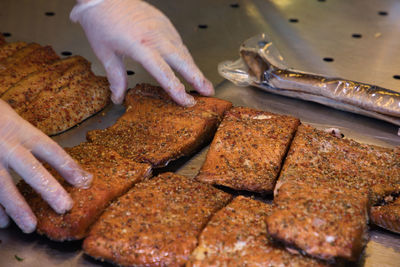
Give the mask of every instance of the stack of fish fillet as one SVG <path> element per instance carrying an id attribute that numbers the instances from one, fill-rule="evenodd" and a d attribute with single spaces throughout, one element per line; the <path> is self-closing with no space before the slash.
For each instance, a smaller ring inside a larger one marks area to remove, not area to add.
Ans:
<path id="1" fill-rule="evenodd" d="M 102 109 L 109 103 L 110 95 L 106 78 L 96 76 L 92 73 L 90 63 L 80 56 L 69 57 L 61 59 L 50 46 L 44 46 L 34 43 L 17 42 L 9 43 L 0 41 L 0 98 L 10 104 L 16 111 L 20 115 L 42 131 L 49 135 L 57 134 L 71 128 Z"/>

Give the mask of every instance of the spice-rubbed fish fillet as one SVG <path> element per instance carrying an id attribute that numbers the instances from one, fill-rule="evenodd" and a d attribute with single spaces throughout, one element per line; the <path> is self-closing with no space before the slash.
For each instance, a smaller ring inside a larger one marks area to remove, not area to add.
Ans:
<path id="1" fill-rule="evenodd" d="M 169 96 L 159 87 L 143 84 L 141 84 L 130 90 L 126 97 L 125 104 L 127 107 L 126 113 L 111 127 L 107 129 L 91 131 L 86 135 L 89 141 L 107 146 L 115 150 L 122 156 L 137 161 L 150 163 L 155 167 L 165 166 L 170 161 L 192 153 L 204 143 L 209 140 L 215 131 L 225 111 L 233 105 L 229 102 L 215 98 L 195 96 L 197 103 L 194 107 L 185 108 L 175 104 Z"/>
<path id="2" fill-rule="evenodd" d="M 27 46 L 28 44 L 24 42 L 14 42 L 12 43 L 4 43 L 1 45 L 0 46 L 0 62 L 4 60 L 6 58 L 12 55 L 18 51 L 19 50 Z M 0 66 L 0 70 L 2 69 Z"/>
<path id="3" fill-rule="evenodd" d="M 79 64 L 74 66 L 65 74 L 51 85 L 51 89 L 42 91 L 37 96 L 20 115 L 39 129 L 49 135 L 57 134 L 66 130 L 76 125 L 104 108 L 110 102 L 110 94 L 108 80 L 104 77 L 97 77 L 91 72 L 89 66 L 83 64 Z"/>
<path id="4" fill-rule="evenodd" d="M 0 61 L 0 71 L 2 71 L 7 68 L 12 66 L 27 57 L 36 50 L 43 47 L 36 43 L 30 43 L 20 49 L 17 49 L 17 51 L 11 55 L 6 57 Z"/>
<path id="5" fill-rule="evenodd" d="M 314 266 L 326 266 L 316 260 L 299 255 L 293 255 L 281 247 L 275 244 L 269 239 L 267 234 L 265 220 L 271 211 L 271 205 L 245 197 L 239 196 L 224 208 L 216 213 L 209 222 L 199 237 L 199 245 L 193 252 L 186 266 L 290 266 L 303 267 Z"/>
<path id="6" fill-rule="evenodd" d="M 197 238 L 211 216 L 231 200 L 231 195 L 205 184 L 200 183 L 186 177 L 170 173 L 164 173 L 151 180 L 137 184 L 133 189 L 110 205 L 97 222 L 92 228 L 88 236 L 84 241 L 83 248 L 86 253 L 95 258 L 113 262 L 119 265 L 128 266 L 180 266 L 184 264 L 197 244 Z"/>
<path id="7" fill-rule="evenodd" d="M 399 158 L 392 149 L 360 144 L 351 140 L 340 139 L 322 131 L 301 125 L 298 129 L 290 149 L 275 189 L 274 207 L 272 213 L 267 219 L 268 232 L 272 237 L 292 246 L 296 247 L 313 256 L 323 259 L 343 258 L 352 261 L 357 260 L 366 242 L 367 222 L 367 215 L 370 202 L 374 203 L 386 194 L 396 192 L 400 187 Z"/>
<path id="8" fill-rule="evenodd" d="M 10 87 L 29 74 L 43 69 L 46 65 L 51 63 L 59 58 L 53 49 L 49 46 L 42 47 L 36 44 L 31 44 L 19 50 L 11 56 L 8 57 L 0 62 L 0 96 L 7 91 Z"/>
<path id="9" fill-rule="evenodd" d="M 242 107 L 238 107 L 228 111 L 218 129 L 207 155 L 205 162 L 196 178 L 200 181 L 208 183 L 222 185 L 238 190 L 244 190 L 264 193 L 273 191 L 277 177 L 281 168 L 282 161 L 285 155 L 299 123 L 298 119 L 292 117 L 279 115 Z"/>
<path id="10" fill-rule="evenodd" d="M 137 163 L 121 158 L 118 154 L 103 147 L 85 143 L 67 150 L 86 170 L 93 174 L 92 186 L 88 189 L 82 189 L 71 186 L 64 181 L 54 170 L 51 170 L 52 175 L 63 185 L 74 201 L 74 206 L 70 211 L 62 215 L 56 213 L 38 194 L 34 192 L 30 186 L 23 182 L 19 184 L 19 188 L 35 214 L 38 220 L 37 229 L 38 233 L 45 235 L 53 240 L 60 241 L 81 239 L 85 237 L 91 224 L 95 222 L 103 211 L 108 205 L 110 201 L 118 197 L 130 189 L 134 183 L 138 182 L 149 176 L 151 172 L 150 166 L 146 164 Z"/>
<path id="11" fill-rule="evenodd" d="M 400 235 L 400 198 L 397 198 L 396 200 L 392 202 L 385 205 L 373 206 L 370 211 L 370 219 L 374 224 L 393 232 L 399 233 Z"/>
<path id="12" fill-rule="evenodd" d="M 35 99 L 42 90 L 55 90 L 60 87 L 60 82 L 55 82 L 61 80 L 70 80 L 72 76 L 80 72 L 87 72 L 90 68 L 90 63 L 85 59 L 79 56 L 75 56 L 59 60 L 47 66 L 42 70 L 31 74 L 22 79 L 10 88 L 0 97 L 5 101 L 18 113 L 22 113 L 33 99 Z"/>
<path id="13" fill-rule="evenodd" d="M 361 192 L 357 192 L 353 190 L 346 190 L 342 188 L 333 186 L 329 187 L 315 186 L 310 179 L 303 184 L 298 184 L 290 186 L 283 185 L 281 189 L 285 191 L 291 197 L 281 197 L 275 201 L 276 205 L 273 209 L 273 213 L 267 219 L 268 231 L 272 237 L 282 242 L 287 245 L 296 247 L 315 257 L 327 260 L 332 260 L 336 258 L 344 258 L 351 261 L 356 261 L 367 241 L 367 232 L 368 192 L 365 190 Z"/>

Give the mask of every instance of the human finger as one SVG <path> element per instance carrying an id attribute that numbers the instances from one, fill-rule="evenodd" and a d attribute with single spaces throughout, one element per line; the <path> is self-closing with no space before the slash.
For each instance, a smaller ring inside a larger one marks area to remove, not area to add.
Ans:
<path id="1" fill-rule="evenodd" d="M 71 209 L 73 205 L 73 201 L 69 195 L 65 190 L 58 182 L 42 165 L 33 155 L 22 146 L 18 146 L 11 151 L 8 157 L 8 163 L 34 190 L 41 195 L 41 196 L 57 213 L 62 214 Z"/>
<path id="2" fill-rule="evenodd" d="M 135 56 L 133 58 L 138 60 L 142 65 L 159 83 L 163 88 L 171 97 L 174 101 L 183 106 L 193 106 L 196 102 L 194 98 L 190 95 L 186 93 L 184 85 L 181 83 L 172 70 L 162 57 L 155 51 L 147 48 L 142 48 L 140 53 L 135 52 Z"/>
<path id="3" fill-rule="evenodd" d="M 109 83 L 112 94 L 111 98 L 114 104 L 120 104 L 123 102 L 126 90 L 127 90 L 127 79 L 125 66 L 123 62 L 123 57 L 107 47 L 106 44 L 100 43 L 96 44 L 92 44 L 92 47 L 97 56 L 102 63 L 105 69 Z"/>
<path id="4" fill-rule="evenodd" d="M 55 142 L 47 136 L 40 132 L 40 133 L 35 142 L 35 143 L 30 146 L 33 154 L 42 160 L 46 162 L 56 169 L 57 172 L 69 183 L 74 186 L 82 188 L 89 188 L 92 180 L 92 174 L 89 173 L 82 169 L 82 167 L 75 161 Z M 32 138 L 34 140 L 36 139 Z"/>
<path id="5" fill-rule="evenodd" d="M 35 216 L 30 208 L 24 199 L 15 186 L 11 177 L 5 167 L 0 166 L 0 203 L 4 208 L 6 212 L 14 221 L 21 229 L 24 233 L 30 233 L 34 231 L 36 227 L 37 221 Z"/>
<path id="6" fill-rule="evenodd" d="M 0 228 L 5 228 L 9 225 L 10 221 L 8 216 L 5 211 L 3 207 L 0 204 Z"/>
<path id="7" fill-rule="evenodd" d="M 212 84 L 209 80 L 205 78 L 203 74 L 197 66 L 194 61 L 192 57 L 186 47 L 182 44 L 180 47 L 171 49 L 174 52 L 168 51 L 170 52 L 165 51 L 163 54 L 165 59 L 170 66 L 183 76 L 183 78 L 191 84 L 196 91 L 203 95 L 208 96 L 214 95 L 214 89 Z"/>

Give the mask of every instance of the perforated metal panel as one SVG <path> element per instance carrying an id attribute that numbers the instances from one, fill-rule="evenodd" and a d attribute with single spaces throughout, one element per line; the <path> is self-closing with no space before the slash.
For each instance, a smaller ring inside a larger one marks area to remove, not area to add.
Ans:
<path id="1" fill-rule="evenodd" d="M 396 135 L 398 128 L 390 124 L 361 116 L 335 110 L 316 104 L 266 93 L 254 88 L 239 88 L 221 78 L 217 72 L 217 64 L 225 60 L 238 58 L 238 46 L 246 39 L 261 32 L 267 32 L 277 45 L 280 51 L 293 67 L 306 71 L 322 73 L 379 85 L 400 92 L 400 1 L 394 0 L 252 0 L 205 0 L 201 1 L 185 0 L 151 0 L 150 2 L 167 14 L 178 30 L 200 68 L 216 87 L 217 96 L 231 101 L 236 105 L 243 105 L 299 117 L 303 122 L 310 123 L 320 128 L 334 126 L 342 129 L 346 136 L 365 142 L 388 146 L 400 144 L 400 137 Z M 91 61 L 95 74 L 104 75 L 104 70 L 93 53 L 79 25 L 71 23 L 67 17 L 75 1 L 71 0 L 0 0 L 0 30 L 9 42 L 19 40 L 52 45 L 59 54 L 79 54 Z M 27 235 L 22 233 L 13 225 L 10 229 L 0 230 L 0 266 L 108 266 L 82 254 L 80 242 L 64 243 L 52 242 L 35 234 Z M 358 263 L 359 266 L 400 266 L 400 236 L 373 227 L 370 232 L 371 237 L 363 256 Z M 123 112 L 123 108 L 114 106 L 84 122 L 80 126 L 53 138 L 63 146 L 71 146 L 83 141 L 88 130 L 110 126 Z M 190 160 L 186 159 L 173 164 L 170 169 L 189 176 L 194 176 L 204 160 L 206 148 Z M 140 82 L 156 82 L 137 63 L 126 60 L 130 87 Z"/>

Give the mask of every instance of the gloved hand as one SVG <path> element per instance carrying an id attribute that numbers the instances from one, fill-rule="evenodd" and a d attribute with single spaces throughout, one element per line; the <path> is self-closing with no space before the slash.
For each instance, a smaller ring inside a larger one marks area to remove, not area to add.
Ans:
<path id="1" fill-rule="evenodd" d="M 75 22 L 79 21 L 82 26 L 95 53 L 105 67 L 112 92 L 112 99 L 114 103 L 122 103 L 127 86 L 127 81 L 125 67 L 123 63 L 123 56 L 127 56 L 140 63 L 159 83 L 178 104 L 186 106 L 191 106 L 195 104 L 194 98 L 186 93 L 184 86 L 175 75 L 171 67 L 181 74 L 193 87 L 197 91 L 203 95 L 210 95 L 214 94 L 213 86 L 203 75 L 194 62 L 188 50 L 183 43 L 178 33 L 168 18 L 157 9 L 142 0 L 78 0 L 78 4 L 73 9 L 70 15 L 71 20 Z"/>
<path id="2" fill-rule="evenodd" d="M 18 116 L 10 106 L 0 99 L 0 228 L 6 227 L 9 223 L 8 215 L 13 219 L 16 224 L 26 233 L 34 231 L 36 227 L 36 218 L 28 205 L 14 184 L 9 172 L 10 167 L 16 172 L 37 192 L 42 196 L 57 213 L 63 213 L 72 208 L 73 202 L 69 195 L 64 189 L 41 164 L 36 157 L 48 163 L 52 166 L 71 184 L 76 186 L 85 188 L 90 186 L 92 176 L 81 169 L 77 163 L 60 147 L 46 135 Z"/>

